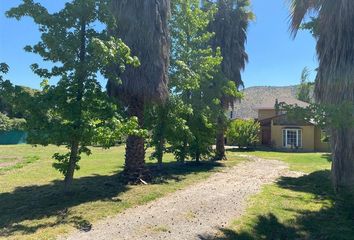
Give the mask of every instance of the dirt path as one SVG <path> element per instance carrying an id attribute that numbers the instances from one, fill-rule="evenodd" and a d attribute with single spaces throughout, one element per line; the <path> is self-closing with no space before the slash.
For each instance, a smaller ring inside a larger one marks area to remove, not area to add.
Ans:
<path id="1" fill-rule="evenodd" d="M 264 160 L 253 157 L 249 160 L 236 166 L 215 174 L 206 180 L 145 205 L 130 209 L 116 216 L 97 223 L 90 232 L 78 232 L 71 235 L 66 239 L 77 240 L 83 239 L 108 240 L 114 239 L 121 240 L 155 240 L 159 239 L 180 240 L 184 240 L 203 239 L 203 236 L 215 234 L 219 228 L 224 227 L 232 220 L 239 216 L 244 212 L 248 197 L 260 191 L 262 185 L 270 183 L 274 181 L 281 176 L 290 174 L 285 163 L 273 160 Z"/>

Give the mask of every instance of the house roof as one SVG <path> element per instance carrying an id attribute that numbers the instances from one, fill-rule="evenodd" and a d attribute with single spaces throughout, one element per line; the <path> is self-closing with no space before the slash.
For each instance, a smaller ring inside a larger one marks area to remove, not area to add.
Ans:
<path id="1" fill-rule="evenodd" d="M 290 105 L 296 105 L 304 108 L 309 106 L 309 104 L 292 97 L 281 97 L 279 98 L 275 98 L 277 99 L 271 98 L 265 99 L 265 100 L 262 104 L 255 106 L 255 109 L 258 110 L 268 110 L 275 109 L 275 104 L 277 100 L 279 104 L 280 103 L 284 103 Z"/>
<path id="2" fill-rule="evenodd" d="M 247 88 L 243 90 L 244 98 L 240 101 L 236 101 L 232 110 L 230 107 L 230 111 L 233 110 L 233 118 L 231 119 L 254 119 L 258 118 L 258 111 L 256 108 L 263 105 L 265 103 L 269 103 L 271 102 L 274 107 L 275 103 L 275 100 L 278 99 L 290 98 L 296 100 L 297 91 L 299 86 L 276 87 L 264 86 L 262 87 L 253 87 Z"/>
<path id="3" fill-rule="evenodd" d="M 261 125 L 261 126 L 265 126 L 271 124 L 272 119 L 274 121 L 274 125 L 285 125 L 290 126 L 288 125 L 299 126 L 316 125 L 316 123 L 310 120 L 310 121 L 303 119 L 289 119 L 287 114 L 282 114 L 268 118 L 260 120 L 259 121 Z"/>

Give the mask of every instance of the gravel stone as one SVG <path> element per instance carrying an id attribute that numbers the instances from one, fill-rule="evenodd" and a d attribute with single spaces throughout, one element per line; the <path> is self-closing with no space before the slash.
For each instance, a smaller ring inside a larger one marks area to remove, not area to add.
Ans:
<path id="1" fill-rule="evenodd" d="M 153 240 L 157 239 L 180 240 L 198 240 L 203 239 L 203 236 L 214 236 L 218 233 L 219 229 L 227 225 L 236 218 L 240 217 L 244 212 L 247 206 L 247 201 L 249 197 L 259 192 L 263 185 L 272 183 L 281 176 L 300 175 L 302 174 L 288 171 L 288 166 L 283 162 L 272 160 L 266 160 L 254 157 L 244 156 L 248 158 L 249 160 L 235 166 L 214 174 L 207 179 L 196 184 L 175 192 L 157 200 L 135 208 L 128 209 L 122 213 L 110 218 L 100 221 L 93 225 L 91 231 L 87 232 L 75 232 L 66 237 L 62 237 L 59 239 L 76 240 L 111 240 L 115 239 L 120 240 L 138 240 L 142 239 Z M 191 212 L 197 218 L 196 221 L 191 221 L 190 216 Z M 140 219 L 139 223 L 136 219 Z"/>

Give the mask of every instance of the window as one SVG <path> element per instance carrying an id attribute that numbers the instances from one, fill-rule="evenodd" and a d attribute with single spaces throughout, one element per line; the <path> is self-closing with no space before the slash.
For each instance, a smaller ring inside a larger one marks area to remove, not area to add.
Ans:
<path id="1" fill-rule="evenodd" d="M 300 129 L 283 129 L 283 147 L 288 148 L 297 148 L 302 147 L 302 130 Z"/>
<path id="2" fill-rule="evenodd" d="M 233 111 L 230 111 L 230 119 L 233 119 Z"/>

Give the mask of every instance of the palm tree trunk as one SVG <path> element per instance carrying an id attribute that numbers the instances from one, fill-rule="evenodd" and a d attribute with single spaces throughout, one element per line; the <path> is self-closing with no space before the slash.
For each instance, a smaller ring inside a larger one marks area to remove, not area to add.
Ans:
<path id="1" fill-rule="evenodd" d="M 219 161 L 220 160 L 227 160 L 225 152 L 225 138 L 224 131 L 219 130 L 217 134 L 216 141 L 216 153 L 215 160 Z"/>
<path id="2" fill-rule="evenodd" d="M 343 188 L 354 188 L 354 128 L 349 129 L 343 128 L 341 129 L 332 129 L 331 134 L 331 141 L 333 157 L 332 162 L 332 178 L 334 186 L 336 191 L 338 191 Z"/>
<path id="3" fill-rule="evenodd" d="M 137 183 L 143 178 L 148 177 L 147 172 L 145 165 L 145 151 L 144 144 L 145 142 L 143 137 L 131 135 L 132 136 L 128 136 L 126 143 L 126 150 L 124 171 L 125 175 L 127 181 L 133 183 Z M 135 98 L 131 98 L 128 110 L 131 117 L 134 116 L 138 118 L 140 127 L 143 128 L 144 116 L 144 102 Z"/>
<path id="4" fill-rule="evenodd" d="M 225 129 L 224 118 L 220 116 L 219 115 L 217 122 L 217 127 L 216 146 L 216 153 L 215 160 L 217 161 L 222 160 L 226 160 L 225 147 Z"/>
<path id="5" fill-rule="evenodd" d="M 69 193 L 71 191 L 71 187 L 73 182 L 74 172 L 76 167 L 77 159 L 78 161 L 78 156 L 79 142 L 73 142 L 70 147 L 70 154 L 69 165 L 67 171 L 65 175 L 64 184 L 64 191 L 65 193 Z"/>

